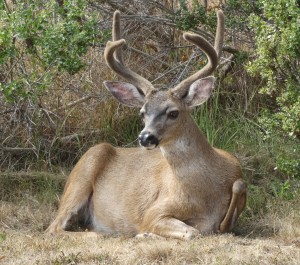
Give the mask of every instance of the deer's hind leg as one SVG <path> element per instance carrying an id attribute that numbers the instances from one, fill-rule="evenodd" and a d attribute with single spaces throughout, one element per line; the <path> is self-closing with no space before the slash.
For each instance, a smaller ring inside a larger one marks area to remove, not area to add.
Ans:
<path id="1" fill-rule="evenodd" d="M 45 232 L 52 233 L 57 233 L 62 232 L 66 229 L 68 222 L 72 216 L 81 213 L 80 219 L 90 219 L 93 209 L 91 203 L 94 183 L 97 178 L 101 177 L 101 173 L 106 165 L 115 153 L 114 148 L 108 144 L 100 144 L 89 149 L 82 157 L 75 166 L 67 180 L 61 200 L 57 215 L 55 219 Z"/>
<path id="2" fill-rule="evenodd" d="M 232 196 L 230 204 L 227 212 L 223 220 L 220 225 L 220 232 L 223 233 L 231 231 L 235 222 L 240 214 L 244 209 L 246 204 L 247 189 L 246 184 L 242 179 L 239 179 L 234 182 L 232 189 Z"/>

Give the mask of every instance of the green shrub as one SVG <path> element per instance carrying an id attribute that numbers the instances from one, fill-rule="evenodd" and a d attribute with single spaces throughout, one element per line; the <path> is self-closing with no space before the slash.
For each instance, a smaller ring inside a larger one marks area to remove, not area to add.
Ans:
<path id="1" fill-rule="evenodd" d="M 262 15 L 252 15 L 250 24 L 255 34 L 256 48 L 256 59 L 249 64 L 248 70 L 254 75 L 259 75 L 264 82 L 264 86 L 260 90 L 261 93 L 270 95 L 274 98 L 275 104 L 271 109 L 262 116 L 261 123 L 266 126 L 269 131 L 281 129 L 283 133 L 296 138 L 300 136 L 300 73 L 299 69 L 300 59 L 300 14 L 299 1 L 293 0 L 276 0 L 274 1 L 260 0 Z"/>
<path id="2" fill-rule="evenodd" d="M 96 21 L 94 17 L 87 12 L 87 0 L 64 1 L 64 6 L 60 6 L 55 0 L 45 1 L 38 0 L 38 1 L 19 2 L 13 6 L 12 10 L 8 9 L 2 0 L 0 4 L 0 72 L 2 72 L 3 80 L 1 80 L 0 89 L 6 100 L 13 101 L 19 98 L 25 98 L 37 96 L 48 88 L 52 83 L 53 78 L 60 73 L 65 72 L 73 74 L 79 71 L 84 65 L 81 58 L 92 44 L 96 37 Z"/>
<path id="3" fill-rule="evenodd" d="M 256 48 L 255 52 L 256 56 L 255 60 L 249 63 L 248 69 L 251 74 L 260 76 L 265 84 L 260 88 L 260 93 L 268 95 L 274 99 L 273 104 L 263 111 L 260 120 L 261 125 L 265 128 L 268 137 L 272 137 L 279 132 L 286 137 L 291 137 L 295 139 L 295 145 L 294 152 L 290 154 L 282 154 L 277 156 L 276 163 L 276 169 L 288 177 L 295 177 L 299 178 L 300 166 L 299 148 L 300 126 L 300 73 L 299 69 L 300 61 L 300 12 L 299 1 L 293 0 L 276 0 L 274 1 L 260 0 L 261 8 L 261 14 L 253 14 L 250 19 L 250 24 L 255 34 Z"/>

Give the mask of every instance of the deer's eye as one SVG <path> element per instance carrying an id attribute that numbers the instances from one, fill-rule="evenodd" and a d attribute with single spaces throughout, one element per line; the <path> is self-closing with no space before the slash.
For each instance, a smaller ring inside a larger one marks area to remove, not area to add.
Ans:
<path id="1" fill-rule="evenodd" d="M 176 119 L 178 117 L 179 113 L 180 112 L 176 110 L 174 111 L 170 111 L 168 114 L 168 118 L 172 119 Z"/>

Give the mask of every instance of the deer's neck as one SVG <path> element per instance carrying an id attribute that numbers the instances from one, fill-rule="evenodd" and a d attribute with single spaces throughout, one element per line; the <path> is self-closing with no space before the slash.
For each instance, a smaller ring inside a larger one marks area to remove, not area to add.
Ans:
<path id="1" fill-rule="evenodd" d="M 199 175 L 207 169 L 211 163 L 215 152 L 212 146 L 208 142 L 203 133 L 199 130 L 191 116 L 187 115 L 186 119 L 184 119 L 182 130 L 179 134 L 177 138 L 164 145 L 160 147 L 163 155 L 167 160 L 176 176 L 181 179 L 181 178 L 186 179 L 196 177 L 193 175 Z"/>

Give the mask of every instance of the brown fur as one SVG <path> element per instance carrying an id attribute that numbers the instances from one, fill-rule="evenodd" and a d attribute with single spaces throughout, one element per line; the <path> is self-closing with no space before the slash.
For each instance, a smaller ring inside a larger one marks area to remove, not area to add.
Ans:
<path id="1" fill-rule="evenodd" d="M 234 222 L 244 207 L 246 198 L 246 194 L 244 184 L 241 180 L 242 174 L 238 161 L 228 153 L 210 146 L 189 115 L 188 111 L 182 110 L 181 117 L 172 128 L 172 131 L 178 131 L 176 138 L 171 138 L 158 149 L 148 150 L 141 148 L 115 148 L 108 144 L 102 144 L 92 147 L 79 161 L 69 176 L 61 202 L 57 217 L 48 229 L 49 232 L 63 231 L 69 218 L 79 210 L 87 201 L 92 192 L 93 208 L 91 212 L 93 229 L 99 233 L 135 235 L 148 232 L 163 236 L 181 238 L 191 238 L 199 233 L 222 232 L 230 231 Z M 178 149 L 177 145 L 185 145 L 187 149 Z M 167 128 L 162 132 L 165 136 L 170 133 Z M 158 111 L 160 106 L 151 106 Z"/>
<path id="2" fill-rule="evenodd" d="M 93 147 L 80 159 L 68 178 L 57 216 L 47 231 L 51 233 L 64 231 L 72 216 L 79 213 L 86 219 L 90 220 L 92 230 L 100 233 L 146 236 L 152 235 L 185 239 L 190 239 L 201 233 L 226 232 L 231 231 L 235 221 L 245 207 L 246 199 L 246 186 L 242 179 L 242 172 L 238 160 L 225 151 L 214 148 L 209 144 L 189 114 L 189 109 L 206 101 L 211 96 L 214 81 L 213 77 L 197 79 L 212 72 L 217 64 L 218 53 L 208 42 L 196 35 L 187 35 L 206 51 L 210 59 L 206 69 L 200 71 L 176 87 L 167 91 L 156 91 L 149 83 L 126 67 L 123 68 L 120 50 L 120 39 L 120 15 L 117 11 L 114 16 L 114 41 L 107 44 L 105 54 L 109 66 L 123 77 L 130 76 L 129 80 L 135 80 L 135 85 L 121 82 L 105 82 L 105 85 L 119 101 L 130 106 L 140 106 L 144 118 L 145 126 L 140 135 L 140 141 L 143 145 L 142 136 L 152 135 L 156 142 L 146 142 L 147 150 L 143 148 L 116 148 L 104 143 Z M 219 22 L 221 30 L 216 31 L 222 34 L 224 25 L 223 12 L 217 15 L 222 18 Z M 221 48 L 223 37 L 219 35 L 216 46 Z M 179 115 L 170 116 L 172 112 Z M 115 59 L 114 54 L 120 59 Z"/>

